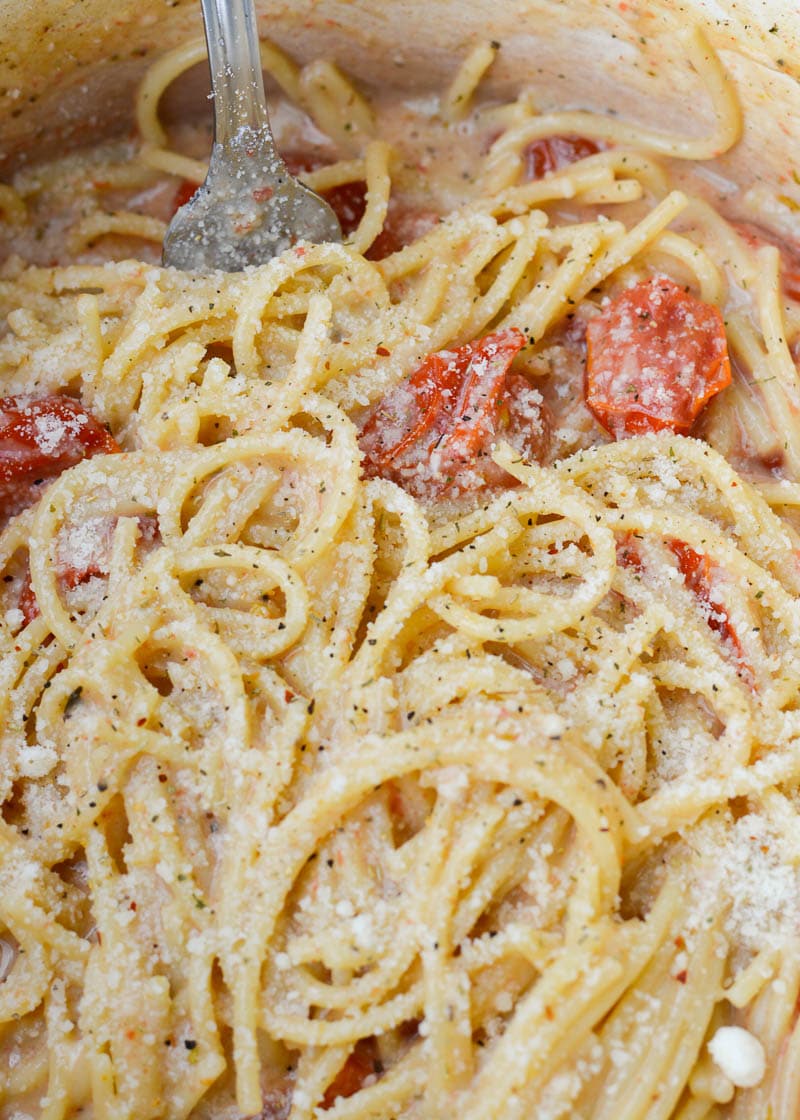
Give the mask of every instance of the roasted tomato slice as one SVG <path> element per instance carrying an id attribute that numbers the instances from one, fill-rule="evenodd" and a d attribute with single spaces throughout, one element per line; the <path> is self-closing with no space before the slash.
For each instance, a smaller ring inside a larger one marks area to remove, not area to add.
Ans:
<path id="1" fill-rule="evenodd" d="M 190 201 L 199 188 L 199 184 L 190 180 L 185 179 L 181 181 L 176 191 L 172 205 L 172 212 L 173 214 L 181 207 Z"/>
<path id="2" fill-rule="evenodd" d="M 615 438 L 667 429 L 682 434 L 688 433 L 706 403 L 731 382 L 731 370 L 722 315 L 718 309 L 701 301 L 664 276 L 642 281 L 621 294 L 598 316 L 589 322 L 587 329 L 586 403 L 601 425 Z"/>
<path id="3" fill-rule="evenodd" d="M 374 1039 L 368 1038 L 358 1042 L 334 1080 L 327 1089 L 322 1101 L 323 1111 L 331 1108 L 337 1099 L 350 1097 L 360 1090 L 368 1077 L 378 1074 L 382 1069 L 379 1059 L 377 1047 Z"/>
<path id="4" fill-rule="evenodd" d="M 383 229 L 364 255 L 371 260 L 381 260 L 409 244 L 425 233 L 438 222 L 439 216 L 431 210 L 410 208 L 391 198 Z M 365 213 L 367 201 L 367 183 L 361 179 L 324 190 L 319 193 L 331 206 L 336 214 L 345 237 L 350 236 L 358 227 Z M 291 173 L 297 175 L 317 169 L 325 164 L 317 156 L 300 152 L 287 152 L 283 157 Z"/>
<path id="5" fill-rule="evenodd" d="M 580 160 L 597 153 L 601 150 L 600 145 L 594 141 L 586 138 L 574 136 L 553 136 L 534 141 L 526 147 L 523 154 L 524 166 L 524 176 L 526 180 L 539 180 L 547 174 L 558 171 Z"/>
<path id="6" fill-rule="evenodd" d="M 433 354 L 378 404 L 363 427 L 360 440 L 366 475 L 392 479 L 416 496 L 427 500 L 445 492 L 476 490 L 488 485 L 514 485 L 513 480 L 491 460 L 491 444 L 498 438 L 506 438 L 525 458 L 541 458 L 547 439 L 547 423 L 540 396 L 523 376 L 509 371 L 512 360 L 526 342 L 522 333 L 512 327 L 450 351 Z"/>
<path id="7" fill-rule="evenodd" d="M 65 547 L 60 548 L 56 568 L 61 591 L 72 590 L 94 577 L 108 575 L 114 533 L 118 520 L 116 516 L 108 516 L 93 519 L 86 525 L 82 526 L 79 535 L 80 547 L 76 548 L 74 540 L 67 539 Z M 29 623 L 40 614 L 28 569 L 23 583 L 17 607 L 23 614 L 23 626 Z M 137 516 L 139 543 L 146 551 L 161 541 L 157 518 L 148 514 Z"/>
<path id="8" fill-rule="evenodd" d="M 0 402 L 0 523 L 31 505 L 39 498 L 42 485 L 85 458 L 93 455 L 119 452 L 120 448 L 104 426 L 71 397 L 54 395 L 36 398 L 23 396 L 3 398 Z"/>
<path id="9" fill-rule="evenodd" d="M 742 676 L 752 683 L 752 670 L 745 660 L 743 649 L 724 605 L 716 601 L 712 594 L 714 566 L 709 555 L 699 553 L 684 542 L 672 539 L 669 544 L 678 562 L 678 567 L 688 588 L 703 606 L 709 627 L 719 635 L 733 653 L 736 664 Z"/>

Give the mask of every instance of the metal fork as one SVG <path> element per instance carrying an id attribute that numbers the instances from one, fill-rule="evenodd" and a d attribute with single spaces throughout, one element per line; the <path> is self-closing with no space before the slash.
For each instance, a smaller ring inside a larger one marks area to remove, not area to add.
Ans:
<path id="1" fill-rule="evenodd" d="M 339 222 L 330 206 L 291 175 L 274 144 L 269 121 L 260 60 L 253 0 L 201 0 L 211 75 L 214 111 L 214 140 L 207 177 L 193 198 L 173 215 L 163 245 L 163 264 L 188 271 L 237 271 L 266 262 L 301 239 L 318 242 L 343 240 Z"/>

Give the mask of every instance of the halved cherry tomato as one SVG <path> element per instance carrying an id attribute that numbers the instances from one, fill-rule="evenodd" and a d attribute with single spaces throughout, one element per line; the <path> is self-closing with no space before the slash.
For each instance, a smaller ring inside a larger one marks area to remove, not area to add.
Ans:
<path id="1" fill-rule="evenodd" d="M 190 180 L 182 180 L 177 189 L 173 200 L 172 209 L 173 214 L 181 207 L 190 201 L 199 188 L 199 184 Z"/>
<path id="2" fill-rule="evenodd" d="M 375 261 L 384 259 L 413 241 L 435 225 L 440 218 L 432 211 L 409 210 L 390 200 L 389 206 L 382 230 L 364 255 L 369 259 Z M 358 181 L 341 185 L 320 192 L 336 213 L 344 235 L 349 236 L 356 230 L 364 215 L 366 208 L 366 182 Z"/>
<path id="3" fill-rule="evenodd" d="M 495 465 L 490 456 L 493 440 L 504 437 L 526 458 L 541 458 L 547 438 L 547 425 L 540 397 L 522 375 L 509 373 L 512 360 L 526 342 L 521 332 L 514 328 L 487 336 L 454 350 L 430 355 L 417 370 L 383 399 L 364 425 L 360 439 L 366 475 L 392 479 L 417 497 L 430 498 L 448 490 L 475 490 L 487 485 L 514 485 L 513 479 Z"/>
<path id="4" fill-rule="evenodd" d="M 737 665 L 743 676 L 752 679 L 752 671 L 745 659 L 741 643 L 734 629 L 724 605 L 712 599 L 711 593 L 714 565 L 709 555 L 699 553 L 684 542 L 672 539 L 669 544 L 678 561 L 678 566 L 687 587 L 704 607 L 708 624 L 734 652 Z"/>
<path id="5" fill-rule="evenodd" d="M 96 519 L 92 527 L 94 531 L 88 543 L 88 550 L 85 541 L 79 558 L 74 555 L 59 556 L 57 566 L 58 582 L 62 589 L 72 590 L 95 576 L 108 576 L 110 554 L 118 518 L 113 515 Z M 40 612 L 28 570 L 25 575 L 18 603 L 18 609 L 23 613 L 23 625 L 28 625 Z M 137 516 L 139 540 L 145 547 L 155 545 L 160 539 L 160 535 L 157 518 L 150 514 Z"/>
<path id="6" fill-rule="evenodd" d="M 631 534 L 626 534 L 616 542 L 616 560 L 619 566 L 638 572 L 643 572 L 643 567 L 642 558 L 637 545 L 635 537 Z"/>
<path id="7" fill-rule="evenodd" d="M 327 1089 L 322 1101 L 322 1108 L 326 1110 L 332 1107 L 338 1097 L 346 1098 L 352 1096 L 362 1088 L 367 1077 L 381 1071 L 375 1039 L 369 1038 L 358 1042 L 334 1080 Z"/>
<path id="8" fill-rule="evenodd" d="M 681 434 L 688 433 L 706 403 L 732 381 L 723 320 L 719 309 L 701 301 L 664 276 L 639 282 L 612 301 L 587 327 L 587 370 L 585 390 L 587 407 L 614 438 L 668 429 Z"/>
<path id="9" fill-rule="evenodd" d="M 391 198 L 383 229 L 364 255 L 371 260 L 381 260 L 409 244 L 436 224 L 440 218 L 434 211 L 410 209 L 400 204 Z M 361 179 L 324 190 L 319 193 L 331 206 L 336 214 L 345 237 L 349 236 L 358 228 L 366 209 L 367 183 Z M 298 152 L 282 153 L 290 173 L 297 175 L 324 167 L 324 161 L 311 154 Z"/>
<path id="10" fill-rule="evenodd" d="M 104 426 L 77 401 L 67 396 L 54 395 L 36 398 L 24 396 L 8 397 L 0 400 L 0 523 L 31 505 L 38 499 L 43 485 L 83 459 L 92 455 L 119 452 L 120 448 Z"/>
<path id="11" fill-rule="evenodd" d="M 594 141 L 586 138 L 574 136 L 555 136 L 535 140 L 525 148 L 523 155 L 524 163 L 524 178 L 529 181 L 541 179 L 547 174 L 560 170 L 580 160 L 597 153 L 601 150 L 600 145 Z"/>
<path id="12" fill-rule="evenodd" d="M 22 613 L 23 621 L 23 626 L 29 625 L 40 613 L 37 600 L 31 584 L 30 571 L 28 569 L 25 574 L 17 606 Z"/>
<path id="13" fill-rule="evenodd" d="M 353 233 L 360 223 L 366 210 L 366 199 L 367 187 L 366 182 L 361 180 L 342 184 L 320 192 L 333 209 L 338 218 L 344 235 L 348 236 Z"/>

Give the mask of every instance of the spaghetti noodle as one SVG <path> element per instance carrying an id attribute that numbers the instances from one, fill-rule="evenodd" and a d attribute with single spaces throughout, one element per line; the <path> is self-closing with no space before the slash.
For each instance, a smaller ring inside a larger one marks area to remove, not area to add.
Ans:
<path id="1" fill-rule="evenodd" d="M 144 81 L 139 101 L 140 157 L 109 149 L 21 174 L 0 196 L 8 234 L 35 265 L 10 257 L 0 280 L 4 477 L 30 488 L 0 535 L 0 1022 L 0 1117 L 276 1117 L 654 1120 L 795 1118 L 800 1102 L 798 822 L 800 635 L 798 372 L 799 303 L 788 295 L 789 256 L 718 214 L 675 161 L 708 159 L 735 143 L 742 120 L 734 90 L 704 39 L 693 33 L 686 46 L 715 106 L 714 134 L 687 141 L 586 113 L 537 114 L 527 94 L 511 105 L 481 105 L 477 86 L 497 47 L 479 47 L 419 132 L 465 144 L 477 173 L 453 211 L 421 215 L 413 174 L 382 137 L 385 116 L 327 62 L 300 69 L 269 45 L 264 66 L 319 129 L 307 180 L 356 214 L 347 244 L 298 246 L 253 272 L 186 276 L 146 262 L 179 179 L 203 175 L 197 155 L 176 151 L 157 110 L 164 89 L 203 54 L 195 43 L 163 58 Z M 599 365 L 644 356 L 625 329 L 601 333 L 631 300 L 642 323 L 679 289 L 683 338 L 704 306 L 716 366 L 703 387 L 681 382 L 697 405 L 684 429 L 638 397 L 652 374 L 633 361 L 638 435 L 607 416 L 631 410 Z M 590 413 L 583 394 L 586 325 L 598 395 Z M 34 236 L 57 191 L 66 202 L 38 239 Z"/>

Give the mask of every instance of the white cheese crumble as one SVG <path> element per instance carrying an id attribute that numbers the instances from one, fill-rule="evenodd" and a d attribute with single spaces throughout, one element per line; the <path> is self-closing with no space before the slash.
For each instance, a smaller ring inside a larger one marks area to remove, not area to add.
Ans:
<path id="1" fill-rule="evenodd" d="M 718 1029 L 708 1044 L 708 1050 L 714 1062 L 735 1087 L 750 1088 L 757 1086 L 763 1079 L 766 1068 L 766 1059 L 762 1044 L 755 1036 L 745 1029 L 737 1026 L 726 1026 Z"/>

